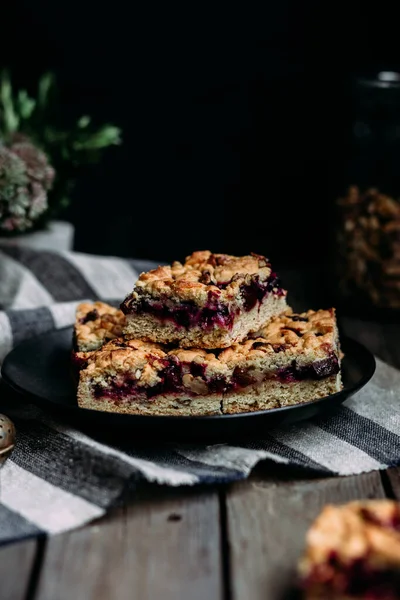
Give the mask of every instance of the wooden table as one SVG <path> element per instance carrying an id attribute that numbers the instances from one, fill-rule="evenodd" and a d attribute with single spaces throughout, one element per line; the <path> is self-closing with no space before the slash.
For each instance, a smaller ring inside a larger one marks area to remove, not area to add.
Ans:
<path id="1" fill-rule="evenodd" d="M 323 505 L 328 502 L 338 503 L 358 498 L 400 498 L 400 468 L 349 477 L 317 478 L 301 471 L 264 461 L 245 482 L 219 488 L 172 489 L 148 485 L 131 503 L 98 522 L 84 528 L 43 541 L 34 539 L 4 547 L 0 551 L 0 600 L 151 600 L 161 598 L 165 600 L 279 600 L 295 597 L 293 590 L 296 562 L 303 548 L 305 532 Z M 383 360 L 400 368 L 400 324 L 391 323 L 381 324 L 345 319 L 341 325 L 345 333 L 361 341 Z"/>

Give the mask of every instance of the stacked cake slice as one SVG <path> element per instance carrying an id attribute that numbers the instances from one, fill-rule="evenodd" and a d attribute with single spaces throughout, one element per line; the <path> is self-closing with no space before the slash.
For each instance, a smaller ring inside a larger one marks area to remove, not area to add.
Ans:
<path id="1" fill-rule="evenodd" d="M 257 330 L 272 317 L 286 309 L 286 291 L 281 288 L 280 283 L 269 262 L 264 257 L 257 255 L 238 257 L 204 251 L 194 253 L 186 259 L 185 263 L 174 262 L 172 266 L 164 266 L 141 275 L 133 291 L 122 304 L 122 309 L 127 317 L 125 332 L 128 336 L 142 338 L 161 343 L 176 343 L 181 347 L 224 348 L 241 341 L 251 332 Z"/>
<path id="2" fill-rule="evenodd" d="M 207 252 L 196 252 L 183 263 L 175 263 L 170 267 L 162 267 L 141 275 L 133 291 L 123 303 L 121 311 L 100 303 L 79 305 L 75 328 L 75 363 L 80 367 L 78 402 L 81 407 L 114 412 L 161 415 L 208 415 L 263 410 L 308 401 L 334 393 L 341 388 L 339 344 L 334 310 L 309 311 L 300 315 L 292 314 L 286 303 L 286 295 L 266 258 L 256 255 L 239 258 Z"/>

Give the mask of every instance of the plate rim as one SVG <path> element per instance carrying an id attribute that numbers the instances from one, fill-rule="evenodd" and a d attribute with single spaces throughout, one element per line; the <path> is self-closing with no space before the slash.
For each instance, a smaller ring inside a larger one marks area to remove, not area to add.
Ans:
<path id="1" fill-rule="evenodd" d="M 335 400 L 340 399 L 345 392 L 347 396 L 352 396 L 365 386 L 372 378 L 376 369 L 376 361 L 373 353 L 360 342 L 346 335 L 340 335 L 341 345 L 345 346 L 349 344 L 362 353 L 369 363 L 367 372 L 354 384 L 335 393 L 321 398 L 288 406 L 256 411 L 250 411 L 231 414 L 190 416 L 186 415 L 147 415 L 118 413 L 82 408 L 77 405 L 58 404 L 34 392 L 25 389 L 13 381 L 7 374 L 7 365 L 12 361 L 13 355 L 22 346 L 35 340 L 52 336 L 56 336 L 68 330 L 73 331 L 73 325 L 45 332 L 22 341 L 13 348 L 4 358 L 1 368 L 1 375 L 4 382 L 20 395 L 39 400 L 42 404 L 78 414 L 82 413 L 86 415 L 113 415 L 113 418 L 118 417 L 139 419 L 146 421 L 166 419 L 170 422 L 185 422 L 194 420 L 199 421 L 214 422 L 265 416 L 270 415 L 284 414 L 293 410 L 317 405 L 323 403 L 335 404 Z"/>

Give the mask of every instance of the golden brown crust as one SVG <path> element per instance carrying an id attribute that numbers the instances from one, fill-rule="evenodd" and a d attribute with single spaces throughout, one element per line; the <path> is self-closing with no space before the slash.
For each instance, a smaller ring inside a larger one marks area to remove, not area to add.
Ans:
<path id="1" fill-rule="evenodd" d="M 135 339 L 130 340 L 116 339 L 109 342 L 88 358 L 88 366 L 82 376 L 101 381 L 106 376 L 129 372 L 139 388 L 152 387 L 160 382 L 167 363 L 179 364 L 183 374 L 183 384 L 187 391 L 196 394 L 205 394 L 209 391 L 207 386 L 210 379 L 223 378 L 229 383 L 240 370 L 251 369 L 252 385 L 274 374 L 277 370 L 293 365 L 294 360 L 299 367 L 334 355 L 338 360 L 337 332 L 334 309 L 326 311 L 310 311 L 301 315 L 283 315 L 276 318 L 253 338 L 227 349 L 210 351 L 196 348 L 189 349 L 175 348 Z M 197 366 L 201 374 L 197 374 L 193 366 Z"/>
<path id="2" fill-rule="evenodd" d="M 231 414 L 267 410 L 295 403 L 306 402 L 335 393 L 338 389 L 339 381 L 333 376 L 323 380 L 315 381 L 307 380 L 293 383 L 289 386 L 283 386 L 277 381 L 272 379 L 265 382 L 258 388 L 248 388 L 240 392 L 236 392 L 202 395 L 200 389 L 198 395 L 172 394 L 159 395 L 154 400 L 137 397 L 137 395 L 127 396 L 117 400 L 104 397 L 99 401 L 91 392 L 90 383 L 80 387 L 78 398 L 79 406 L 89 409 L 130 414 L 186 416 L 200 416 L 222 414 Z"/>
<path id="3" fill-rule="evenodd" d="M 299 574 L 304 588 L 316 597 L 328 598 L 334 589 L 346 593 L 348 581 L 342 577 L 352 577 L 352 566 L 361 564 L 364 572 L 400 570 L 400 505 L 390 500 L 373 500 L 369 501 L 356 501 L 340 506 L 326 505 L 308 532 L 306 550 L 299 566 Z"/>
<path id="4" fill-rule="evenodd" d="M 231 328 L 217 327 L 204 329 L 200 326 L 178 327 L 172 322 L 167 320 L 161 323 L 150 314 L 145 313 L 141 314 L 135 313 L 131 315 L 126 315 L 126 324 L 124 328 L 124 335 L 128 338 L 139 338 L 165 344 L 173 344 L 185 348 L 193 348 L 216 349 L 227 348 L 245 339 L 251 332 L 256 331 L 265 323 L 275 316 L 283 313 L 288 309 L 285 296 L 272 295 L 259 306 L 255 306 L 252 310 L 242 313 L 239 317 L 234 319 Z"/>
<path id="5" fill-rule="evenodd" d="M 86 302 L 78 305 L 76 313 L 76 318 L 74 330 L 74 340 L 77 353 L 94 351 L 98 349 L 106 342 L 117 337 L 122 335 L 122 331 L 125 321 L 125 317 L 121 310 L 115 308 L 103 302 L 98 301 L 93 303 Z"/>
<path id="6" fill-rule="evenodd" d="M 156 269 L 141 274 L 130 297 L 125 301 L 128 307 L 137 294 L 147 294 L 153 297 L 160 297 L 177 301 L 193 301 L 200 305 L 204 304 L 208 301 L 210 292 L 228 304 L 236 299 L 241 284 L 251 281 L 252 277 L 257 276 L 261 282 L 268 279 L 272 272 L 270 264 L 265 257 L 254 254 L 248 256 L 236 257 L 224 254 L 214 254 L 209 251 L 198 251 L 187 257 L 185 263 L 175 262 L 171 265 L 165 266 L 160 266 Z"/>
<path id="7" fill-rule="evenodd" d="M 307 379 L 302 381 L 292 382 L 289 385 L 283 384 L 277 379 L 268 379 L 253 388 L 247 388 L 240 391 L 227 393 L 223 394 L 222 410 L 223 414 L 232 414 L 258 411 L 304 403 L 331 395 L 341 390 L 341 382 L 340 375 L 333 375 L 324 379 L 316 380 Z"/>
<path id="8" fill-rule="evenodd" d="M 377 561 L 381 563 L 391 563 L 400 567 L 400 507 L 398 503 L 390 500 L 372 500 L 370 501 L 355 501 L 341 506 L 327 505 L 318 517 L 307 534 L 307 549 L 302 565 L 302 570 L 308 570 L 316 564 L 325 563 L 334 552 L 338 561 L 344 564 L 352 562 L 361 558 L 370 561 Z"/>
<path id="9" fill-rule="evenodd" d="M 121 372 L 131 372 L 139 387 L 156 385 L 160 380 L 159 373 L 163 370 L 164 365 L 161 361 L 168 356 L 160 345 L 139 340 L 125 340 L 118 338 L 107 343 L 90 357 L 88 366 L 86 370 L 87 375 L 96 378 L 100 378 L 104 375 L 112 375 Z"/>
<path id="10" fill-rule="evenodd" d="M 227 363 L 236 362 L 243 356 L 250 358 L 263 354 L 269 354 L 284 353 L 293 357 L 311 352 L 315 357 L 325 355 L 328 347 L 335 350 L 337 331 L 335 309 L 310 311 L 300 314 L 293 314 L 289 312 L 272 318 L 259 332 L 252 334 L 250 338 L 240 344 L 235 344 L 231 347 L 226 349 L 220 356 L 220 360 Z"/>
<path id="11" fill-rule="evenodd" d="M 135 397 L 125 397 L 120 401 L 114 401 L 108 398 L 102 398 L 100 402 L 97 398 L 93 398 L 89 389 L 80 389 L 78 396 L 78 403 L 80 407 L 86 409 L 125 414 L 138 414 L 152 416 L 197 416 L 216 415 L 221 414 L 221 395 L 213 394 L 215 395 L 205 397 L 199 396 L 188 398 L 184 396 L 178 397 L 175 395 L 165 395 L 157 397 L 157 401 L 144 401 Z"/>

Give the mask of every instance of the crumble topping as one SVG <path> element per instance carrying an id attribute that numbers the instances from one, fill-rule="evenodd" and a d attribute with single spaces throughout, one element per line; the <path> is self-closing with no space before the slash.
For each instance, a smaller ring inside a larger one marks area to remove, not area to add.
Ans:
<path id="1" fill-rule="evenodd" d="M 193 301 L 198 304 L 204 304 L 210 300 L 210 292 L 214 300 L 224 300 L 228 303 L 236 298 L 242 284 L 249 284 L 256 279 L 261 282 L 266 282 L 269 278 L 276 279 L 276 289 L 280 289 L 278 280 L 272 270 L 269 261 L 263 256 L 254 254 L 242 257 L 236 257 L 224 254 L 214 254 L 209 251 L 198 251 L 187 257 L 183 264 L 177 261 L 169 266 L 161 266 L 156 269 L 141 274 L 135 286 L 133 293 L 124 301 L 123 308 L 128 312 L 139 296 L 162 297 L 164 301 L 170 299 L 174 301 Z"/>
<path id="2" fill-rule="evenodd" d="M 362 585 L 362 581 L 352 581 L 347 579 L 358 572 L 360 577 L 363 571 L 367 580 L 372 573 L 383 569 L 391 571 L 400 569 L 400 504 L 390 500 L 373 500 L 369 501 L 356 501 L 340 506 L 327 505 L 318 517 L 307 534 L 307 549 L 298 569 L 305 584 L 316 585 L 329 584 L 347 589 L 357 585 Z"/>
<path id="3" fill-rule="evenodd" d="M 218 382 L 218 392 L 236 385 L 243 387 L 253 385 L 265 378 L 269 373 L 281 376 L 283 381 L 287 382 L 309 377 L 318 379 L 339 372 L 339 362 L 337 354 L 335 316 L 334 309 L 324 311 L 310 311 L 301 315 L 287 314 L 275 318 L 253 338 L 224 350 L 181 349 L 135 339 L 131 340 L 115 339 L 109 342 L 88 358 L 88 366 L 85 373 L 94 380 L 104 380 L 104 376 L 111 377 L 128 373 L 130 379 L 140 388 L 155 386 L 167 377 L 177 386 L 182 385 L 194 394 L 204 394 L 216 391 L 215 382 Z"/>
<path id="4" fill-rule="evenodd" d="M 107 341 L 122 335 L 122 330 L 124 325 L 125 317 L 121 310 L 115 308 L 103 302 L 98 301 L 93 303 L 82 303 L 77 307 L 74 334 L 74 341 L 77 352 L 85 352 L 97 350 Z"/>
<path id="5" fill-rule="evenodd" d="M 337 350 L 337 330 L 334 308 L 326 310 L 310 311 L 297 315 L 289 312 L 272 318 L 259 332 L 252 334 L 250 338 L 239 344 L 235 344 L 223 351 L 219 358 L 223 361 L 229 363 L 246 356 L 250 357 L 265 354 L 287 353 L 293 356 L 302 355 L 308 351 L 322 356 L 326 354 L 327 350 Z"/>

